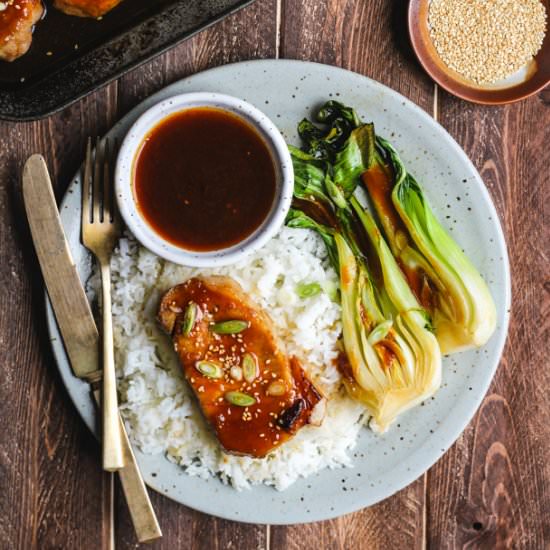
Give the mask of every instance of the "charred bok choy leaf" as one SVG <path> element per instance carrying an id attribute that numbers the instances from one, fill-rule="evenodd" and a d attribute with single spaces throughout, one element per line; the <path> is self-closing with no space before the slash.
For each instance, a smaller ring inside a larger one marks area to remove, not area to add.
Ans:
<path id="1" fill-rule="evenodd" d="M 347 107 L 335 101 L 328 101 L 317 114 L 317 121 L 326 126 L 324 130 L 305 119 L 298 124 L 298 132 L 304 143 L 304 152 L 297 153 L 296 147 L 291 149 L 298 155 L 303 154 L 302 159 L 315 159 L 324 161 L 329 179 L 329 187 L 331 182 L 341 191 L 346 198 L 352 195 L 359 182 L 359 177 L 368 168 L 369 160 L 374 153 L 374 124 L 362 124 L 354 110 Z"/>
<path id="2" fill-rule="evenodd" d="M 492 297 L 484 280 L 457 244 L 443 228 L 435 216 L 420 185 L 406 170 L 397 152 L 386 140 L 377 136 L 375 153 L 362 177 L 363 182 L 375 208 L 392 251 L 404 272 L 411 287 L 423 305 L 431 315 L 439 344 L 444 354 L 484 345 L 493 333 L 496 325 L 496 310 Z"/>

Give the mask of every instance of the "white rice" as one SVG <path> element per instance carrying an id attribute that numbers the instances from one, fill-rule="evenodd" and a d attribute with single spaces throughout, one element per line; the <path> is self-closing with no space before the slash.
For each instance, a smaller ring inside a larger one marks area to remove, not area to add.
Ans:
<path id="1" fill-rule="evenodd" d="M 307 299 L 298 298 L 296 284 L 318 282 L 324 289 L 337 288 L 337 275 L 328 264 L 324 245 L 317 235 L 307 230 L 285 228 L 257 253 L 235 265 L 214 270 L 186 268 L 164 261 L 140 246 L 129 236 L 122 238 L 112 261 L 114 333 L 122 412 L 131 440 L 145 453 L 162 453 L 186 469 L 187 473 L 205 478 L 214 475 L 238 489 L 261 483 L 283 490 L 302 476 L 307 476 L 327 467 L 351 466 L 350 451 L 356 442 L 362 423 L 364 409 L 345 395 L 338 370 L 334 366 L 337 340 L 341 331 L 339 306 L 324 292 Z M 308 373 L 329 398 L 326 418 L 320 427 L 306 426 L 293 438 L 264 459 L 232 456 L 223 452 L 208 427 L 184 379 L 170 340 L 156 325 L 155 316 L 159 298 L 170 287 L 196 275 L 215 274 L 230 275 L 269 313 L 288 352 L 299 357 Z"/>

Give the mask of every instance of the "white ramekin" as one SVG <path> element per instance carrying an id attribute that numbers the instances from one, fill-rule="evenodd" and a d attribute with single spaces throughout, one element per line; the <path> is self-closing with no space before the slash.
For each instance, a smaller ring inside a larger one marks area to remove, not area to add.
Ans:
<path id="1" fill-rule="evenodd" d="M 168 260 L 182 265 L 198 267 L 215 267 L 235 263 L 245 256 L 257 250 L 276 234 L 283 224 L 291 203 L 293 191 L 293 174 L 291 158 L 283 137 L 273 122 L 259 110 L 247 102 L 231 96 L 212 93 L 187 93 L 168 98 L 152 107 L 140 116 L 127 133 L 118 155 L 115 173 L 115 188 L 120 212 L 127 226 L 136 238 L 147 248 L 156 254 Z M 248 237 L 235 245 L 214 251 L 202 252 L 184 249 L 164 240 L 144 219 L 137 206 L 134 193 L 134 167 L 138 151 L 146 135 L 165 118 L 177 112 L 196 107 L 213 107 L 225 110 L 239 116 L 255 128 L 266 144 L 273 159 L 276 175 L 276 190 L 271 210 L 261 225 Z"/>

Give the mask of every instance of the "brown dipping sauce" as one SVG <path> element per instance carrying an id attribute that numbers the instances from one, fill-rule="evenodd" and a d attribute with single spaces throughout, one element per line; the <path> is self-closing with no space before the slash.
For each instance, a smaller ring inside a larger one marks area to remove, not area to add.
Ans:
<path id="1" fill-rule="evenodd" d="M 173 114 L 161 122 L 146 136 L 136 157 L 134 175 L 134 193 L 138 208 L 149 225 L 164 239 L 181 248 L 197 251 L 219 250 L 241 242 L 260 226 L 271 210 L 276 188 L 276 175 L 274 163 L 267 145 L 254 128 L 241 118 L 221 109 L 206 107 L 197 107 Z"/>

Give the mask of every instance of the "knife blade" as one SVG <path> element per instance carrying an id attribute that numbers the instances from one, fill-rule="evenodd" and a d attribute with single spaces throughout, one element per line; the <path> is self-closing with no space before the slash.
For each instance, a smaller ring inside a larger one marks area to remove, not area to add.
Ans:
<path id="1" fill-rule="evenodd" d="M 61 222 L 45 160 L 41 155 L 33 155 L 26 162 L 23 171 L 22 186 L 24 203 L 33 241 L 46 286 L 74 375 L 91 383 L 99 381 L 102 375 L 99 365 L 98 345 L 99 335 L 88 301 L 69 248 Z M 125 463 L 125 467 L 118 472 L 139 542 L 145 542 L 160 538 L 162 534 L 134 455 L 123 422 L 120 418 L 122 429 L 122 444 Z M 95 399 L 99 400 L 99 392 L 95 391 Z"/>

